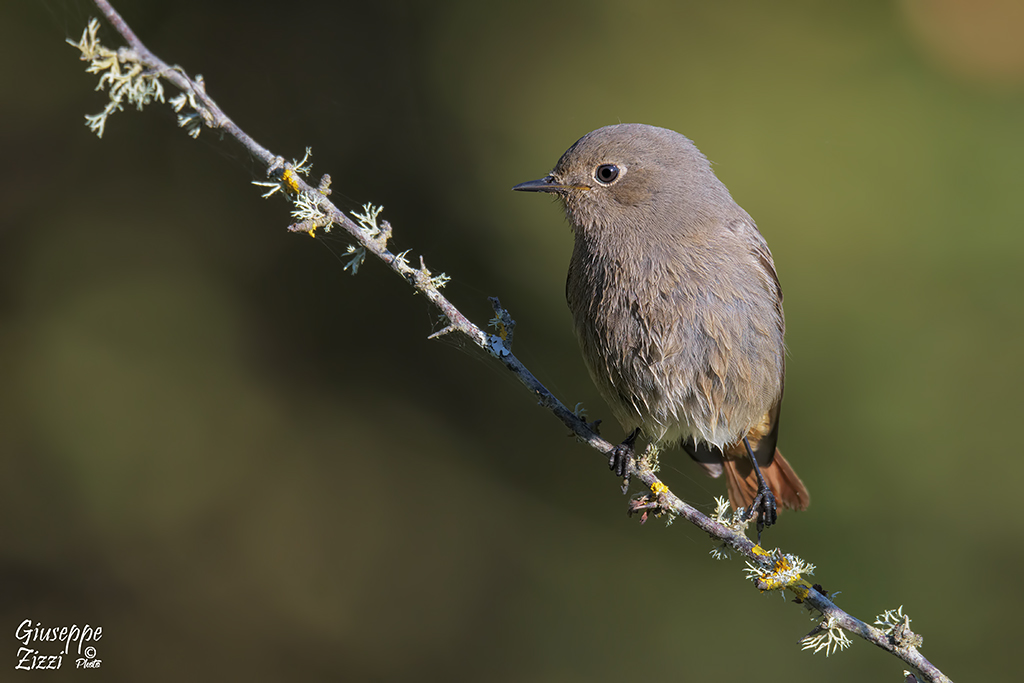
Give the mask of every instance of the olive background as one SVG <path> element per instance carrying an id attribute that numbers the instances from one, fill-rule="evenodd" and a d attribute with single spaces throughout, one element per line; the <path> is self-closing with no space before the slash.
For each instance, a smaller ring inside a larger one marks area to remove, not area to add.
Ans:
<path id="1" fill-rule="evenodd" d="M 602 457 L 580 444 L 497 364 L 455 340 L 427 341 L 438 317 L 402 280 L 370 260 L 354 276 L 343 268 L 344 242 L 288 233 L 289 205 L 250 184 L 264 173 L 239 147 L 207 130 L 192 141 L 165 104 L 116 113 L 100 141 L 82 123 L 106 103 L 71 46 L 96 10 L 85 0 L 43 0 L 0 4 L 0 148 L 5 170 L 0 195 L 0 664 L 13 671 L 19 622 L 102 626 L 99 671 L 16 675 L 110 680 L 619 681 L 642 677 L 726 681 L 899 681 L 904 664 L 863 641 L 830 658 L 801 651 L 797 640 L 814 626 L 804 608 L 751 587 L 740 559 L 715 561 L 708 538 L 688 524 L 633 519 Z M 511 193 L 511 185 L 544 175 L 572 141 L 603 124 L 638 121 L 672 128 L 692 138 L 769 240 L 786 296 L 788 368 L 780 445 L 813 494 L 807 513 L 786 513 L 764 539 L 818 565 L 814 578 L 862 620 L 902 605 L 924 640 L 923 653 L 955 680 L 1013 681 L 1020 629 L 1024 462 L 1020 455 L 1024 322 L 1024 11 L 1012 0 L 868 2 L 221 2 L 115 2 L 144 43 L 163 58 L 205 78 L 209 92 L 245 131 L 274 152 L 293 159 L 313 147 L 314 178 L 331 173 L 335 200 L 349 211 L 373 201 L 395 228 L 394 247 L 453 277 L 445 294 L 480 325 L 492 317 L 485 297 L 497 295 L 517 320 L 515 353 L 568 405 L 582 404 L 611 440 L 622 438 L 579 358 L 562 292 L 572 234 L 552 198 Z M 676 450 L 662 455 L 664 481 L 706 512 L 724 489 Z"/>

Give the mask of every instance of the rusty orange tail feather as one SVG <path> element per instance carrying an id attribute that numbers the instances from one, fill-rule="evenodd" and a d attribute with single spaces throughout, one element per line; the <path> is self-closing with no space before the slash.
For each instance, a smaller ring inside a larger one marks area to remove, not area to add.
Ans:
<path id="1" fill-rule="evenodd" d="M 779 506 L 786 509 L 804 510 L 808 507 L 810 500 L 809 493 L 800 478 L 778 450 L 776 449 L 772 465 L 761 465 L 761 471 L 776 498 Z M 758 484 L 756 475 L 748 459 L 736 460 L 726 459 L 723 464 L 726 476 L 728 495 L 733 509 L 740 507 L 749 508 L 756 494 Z"/>

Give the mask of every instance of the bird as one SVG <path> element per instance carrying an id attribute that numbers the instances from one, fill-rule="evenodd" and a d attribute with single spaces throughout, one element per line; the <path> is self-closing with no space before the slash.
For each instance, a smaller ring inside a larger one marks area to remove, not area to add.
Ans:
<path id="1" fill-rule="evenodd" d="M 561 200 L 575 239 L 566 281 L 566 297 L 583 358 L 593 382 L 628 436 L 611 453 L 608 466 L 627 479 L 635 442 L 641 436 L 660 447 L 680 445 L 712 478 L 724 474 L 732 509 L 744 508 L 744 519 L 756 518 L 759 538 L 762 528 L 777 522 L 777 507 L 806 510 L 811 498 L 801 479 L 777 448 L 785 369 L 783 294 L 770 249 L 751 216 L 737 204 L 692 140 L 672 130 L 643 124 L 618 124 L 595 129 L 570 146 L 547 176 L 513 186 L 514 191 L 553 193 Z"/>

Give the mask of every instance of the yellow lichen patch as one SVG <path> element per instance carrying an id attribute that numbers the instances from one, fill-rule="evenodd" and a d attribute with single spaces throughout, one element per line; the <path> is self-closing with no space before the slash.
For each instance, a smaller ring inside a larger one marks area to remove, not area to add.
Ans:
<path id="1" fill-rule="evenodd" d="M 315 238 L 316 236 L 316 228 L 312 228 L 306 232 L 312 237 Z"/>
<path id="2" fill-rule="evenodd" d="M 755 555 L 762 556 L 767 556 L 771 554 L 770 552 L 765 550 L 758 545 L 754 545 L 752 551 Z"/>
<path id="3" fill-rule="evenodd" d="M 292 169 L 288 168 L 282 173 L 282 181 L 295 193 L 299 193 L 299 186 Z"/>
<path id="4" fill-rule="evenodd" d="M 815 566 L 804 561 L 794 555 L 783 554 L 777 551 L 768 553 L 756 546 L 752 549 L 757 556 L 771 556 L 773 561 L 771 568 L 767 568 L 748 562 L 746 571 L 749 578 L 755 581 L 759 590 L 764 591 L 776 590 L 789 588 L 795 592 L 801 601 L 806 596 L 811 584 L 803 579 L 802 573 L 813 574 Z"/>
<path id="5" fill-rule="evenodd" d="M 764 587 L 763 590 L 774 590 L 787 587 L 794 579 L 792 573 L 793 567 L 785 556 L 776 560 L 772 572 L 762 575 L 761 580 Z"/>
<path id="6" fill-rule="evenodd" d="M 812 586 L 804 579 L 800 578 L 787 587 L 795 594 L 798 602 L 802 602 L 808 597 L 809 591 Z"/>
<path id="7" fill-rule="evenodd" d="M 661 482 L 656 482 L 651 485 L 651 490 L 654 494 L 658 495 L 669 492 L 669 488 Z"/>

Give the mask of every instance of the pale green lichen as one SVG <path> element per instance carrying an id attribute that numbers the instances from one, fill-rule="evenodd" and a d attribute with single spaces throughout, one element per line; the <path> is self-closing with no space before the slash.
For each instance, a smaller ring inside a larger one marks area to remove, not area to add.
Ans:
<path id="1" fill-rule="evenodd" d="M 827 657 L 836 652 L 845 649 L 851 645 L 852 641 L 843 630 L 836 625 L 833 619 L 830 617 L 822 619 L 811 633 L 801 639 L 802 650 L 812 650 L 812 654 L 824 650 Z"/>
<path id="2" fill-rule="evenodd" d="M 731 559 L 732 555 L 730 546 L 723 542 L 713 547 L 709 552 L 712 557 L 717 560 Z"/>
<path id="3" fill-rule="evenodd" d="M 202 129 L 203 117 L 199 114 L 200 106 L 193 91 L 186 92 L 188 93 L 183 92 L 171 99 L 169 103 L 177 114 L 177 125 L 185 130 L 188 135 L 194 139 L 198 137 Z M 196 82 L 201 85 L 203 82 L 201 75 L 197 75 Z M 193 110 L 183 113 L 181 112 L 187 106 Z"/>
<path id="4" fill-rule="evenodd" d="M 66 41 L 81 51 L 81 60 L 89 62 L 86 72 L 101 74 L 96 90 L 108 90 L 109 102 L 99 114 L 86 116 L 86 124 L 98 137 L 102 137 L 107 119 L 116 111 L 122 110 L 124 103 L 133 104 L 140 110 L 152 101 L 164 101 L 163 85 L 157 75 L 146 71 L 145 67 L 135 58 L 130 50 L 114 51 L 102 45 L 97 38 L 100 22 L 92 17 L 78 42 Z"/>
<path id="5" fill-rule="evenodd" d="M 359 268 L 365 260 L 366 252 L 365 248 L 361 246 L 357 247 L 350 245 L 346 252 L 352 256 L 344 263 L 343 269 L 347 270 L 351 269 L 353 275 L 357 274 Z"/>
<path id="6" fill-rule="evenodd" d="M 282 187 L 280 182 L 268 182 L 252 181 L 252 184 L 263 187 L 270 188 L 265 193 L 260 196 L 263 198 L 268 198 L 277 192 L 281 190 Z"/>
<path id="7" fill-rule="evenodd" d="M 911 621 L 910 616 L 903 613 L 903 605 L 895 610 L 887 610 L 876 617 L 874 623 L 887 633 L 891 633 L 897 626 L 904 625 L 908 627 Z"/>
<path id="8" fill-rule="evenodd" d="M 370 203 L 365 203 L 362 208 L 362 212 L 353 212 L 351 215 L 357 222 L 368 234 L 369 238 L 377 238 L 381 233 L 381 228 L 378 224 L 378 215 L 383 211 L 383 206 L 375 206 Z"/>
<path id="9" fill-rule="evenodd" d="M 652 442 L 647 445 L 644 452 L 641 456 L 638 465 L 638 469 L 646 469 L 653 473 L 660 472 L 660 461 L 659 456 L 661 448 L 656 443 Z"/>
<path id="10" fill-rule="evenodd" d="M 304 157 L 298 161 L 292 160 L 292 169 L 297 173 L 307 178 L 312 169 L 312 164 L 311 160 L 312 152 L 311 147 L 306 147 L 305 150 Z"/>
<path id="11" fill-rule="evenodd" d="M 430 277 L 429 283 L 432 288 L 436 289 L 440 289 L 444 287 L 449 282 L 451 278 L 442 272 L 434 276 Z"/>
<path id="12" fill-rule="evenodd" d="M 879 626 L 898 648 L 920 648 L 923 644 L 923 636 L 913 632 L 910 628 L 911 618 L 903 612 L 902 604 L 897 610 L 887 610 L 876 618 L 875 624 Z"/>
<path id="13" fill-rule="evenodd" d="M 324 212 L 320 206 L 319 199 L 313 198 L 305 194 L 301 194 L 296 197 L 292 211 L 292 215 L 298 222 L 302 222 L 317 227 L 325 227 L 325 231 L 329 232 L 329 228 L 331 221 L 328 215 Z"/>
<path id="14" fill-rule="evenodd" d="M 743 522 L 741 513 L 742 509 L 739 511 L 733 511 L 729 502 L 725 497 L 720 496 L 716 496 L 715 501 L 716 505 L 715 510 L 712 515 L 714 521 L 734 530 L 739 530 L 742 534 L 742 529 L 746 527 L 747 522 Z M 717 560 L 730 559 L 732 555 L 732 549 L 726 542 L 722 541 L 714 546 L 708 553 Z M 739 524 L 742 524 L 742 528 L 737 528 Z"/>
<path id="15" fill-rule="evenodd" d="M 450 277 L 443 272 L 435 275 L 431 273 L 425 265 L 422 255 L 420 258 L 420 267 L 417 271 L 413 271 L 417 274 L 416 284 L 421 288 L 427 290 L 431 289 L 438 290 L 442 288 L 450 281 Z M 374 225 L 376 224 L 375 219 L 377 214 L 374 214 Z"/>
<path id="16" fill-rule="evenodd" d="M 408 263 L 407 256 L 411 250 L 406 250 L 394 256 L 392 260 L 396 264 L 399 269 L 403 271 L 408 270 L 412 270 Z"/>

